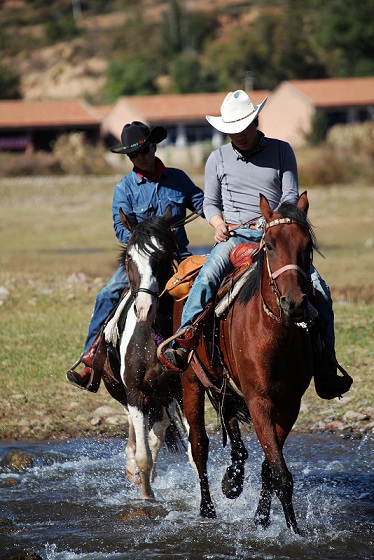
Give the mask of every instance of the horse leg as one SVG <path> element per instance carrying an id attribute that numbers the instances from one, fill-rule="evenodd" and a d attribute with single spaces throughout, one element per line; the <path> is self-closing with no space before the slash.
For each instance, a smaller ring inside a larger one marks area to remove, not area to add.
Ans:
<path id="1" fill-rule="evenodd" d="M 128 418 L 129 424 L 129 432 L 128 441 L 125 449 L 126 455 L 126 476 L 128 480 L 133 480 L 134 484 L 139 484 L 139 473 L 137 467 L 135 459 L 135 454 L 136 444 L 135 431 L 133 423 L 129 414 Z"/>
<path id="2" fill-rule="evenodd" d="M 222 481 L 222 490 L 225 496 L 230 499 L 235 499 L 242 493 L 244 480 L 244 464 L 248 457 L 248 453 L 243 443 L 235 411 L 224 410 L 224 416 L 225 424 L 231 444 L 231 465 L 227 468 Z"/>
<path id="3" fill-rule="evenodd" d="M 151 481 L 152 483 L 156 476 L 156 465 L 158 456 L 161 448 L 164 442 L 165 436 L 165 431 L 169 422 L 169 420 L 164 410 L 162 412 L 162 419 L 154 423 L 149 433 L 148 437 L 148 441 L 151 452 L 152 458 Z"/>
<path id="4" fill-rule="evenodd" d="M 258 506 L 255 515 L 255 524 L 260 525 L 265 528 L 269 527 L 270 521 L 270 512 L 272 499 L 273 489 L 271 471 L 268 464 L 265 459 L 262 465 L 262 486 Z"/>
<path id="5" fill-rule="evenodd" d="M 148 443 L 148 419 L 140 407 L 129 404 L 128 409 L 134 426 L 136 443 L 135 454 L 135 459 L 140 475 L 142 494 L 142 499 L 154 499 L 154 494 L 150 484 L 153 462 L 151 452 Z"/>
<path id="6" fill-rule="evenodd" d="M 284 513 L 287 525 L 295 534 L 300 534 L 297 524 L 292 501 L 293 487 L 293 478 L 286 465 L 282 450 L 284 442 L 290 430 L 285 430 L 278 426 L 271 420 L 272 416 L 272 404 L 261 399 L 252 399 L 249 408 L 255 429 L 259 440 L 265 455 L 267 465 L 262 469 L 262 489 L 258 507 L 255 518 L 255 521 L 265 527 L 269 524 L 269 518 L 272 490 L 273 488 L 281 503 Z"/>
<path id="7" fill-rule="evenodd" d="M 181 376 L 183 395 L 183 401 L 184 413 L 188 423 L 189 429 L 189 453 L 190 461 L 193 467 L 197 472 L 199 477 L 201 497 L 200 506 L 200 516 L 207 518 L 216 518 L 215 508 L 211 499 L 207 471 L 207 465 L 209 445 L 209 441 L 206 433 L 204 408 L 205 400 L 205 389 L 196 377 L 191 367 L 180 375 Z"/>

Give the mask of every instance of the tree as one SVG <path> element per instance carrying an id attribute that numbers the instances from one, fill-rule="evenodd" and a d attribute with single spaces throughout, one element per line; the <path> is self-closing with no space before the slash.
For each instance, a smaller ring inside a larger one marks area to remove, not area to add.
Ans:
<path id="1" fill-rule="evenodd" d="M 361 0 L 357 2 L 353 0 L 332 0 L 328 2 L 321 0 L 316 0 L 316 6 L 314 22 L 314 39 L 316 48 L 320 50 L 322 58 L 328 70 L 330 76 L 346 77 L 374 75 L 374 60 L 373 56 L 374 48 L 374 3 L 370 0 Z"/>
<path id="2" fill-rule="evenodd" d="M 4 100 L 15 99 L 21 99 L 20 86 L 20 77 L 17 73 L 10 69 L 0 64 L 0 98 Z"/>
<path id="3" fill-rule="evenodd" d="M 157 75 L 154 70 L 154 66 L 151 59 L 144 59 L 130 55 L 110 63 L 108 69 L 108 79 L 107 88 L 109 101 L 113 102 L 119 97 L 125 95 L 141 95 L 152 94 L 156 92 L 155 79 Z"/>

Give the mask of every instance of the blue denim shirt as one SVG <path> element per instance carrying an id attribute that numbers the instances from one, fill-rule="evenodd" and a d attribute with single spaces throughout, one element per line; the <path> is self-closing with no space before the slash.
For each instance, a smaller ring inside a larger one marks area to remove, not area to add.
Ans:
<path id="1" fill-rule="evenodd" d="M 127 243 L 131 233 L 122 224 L 119 212 L 120 208 L 126 215 L 139 221 L 146 217 L 154 215 L 163 216 L 168 205 L 171 205 L 173 219 L 174 223 L 185 218 L 187 209 L 192 211 L 201 209 L 203 201 L 203 191 L 193 183 L 189 177 L 181 170 L 173 168 L 166 168 L 166 171 L 160 174 L 157 182 L 150 181 L 144 177 L 142 178 L 133 170 L 120 181 L 115 187 L 112 206 L 112 212 L 115 232 L 118 239 L 121 243 Z M 182 258 L 188 252 L 187 248 L 189 241 L 184 226 L 178 226 L 176 230 L 176 238 Z"/>

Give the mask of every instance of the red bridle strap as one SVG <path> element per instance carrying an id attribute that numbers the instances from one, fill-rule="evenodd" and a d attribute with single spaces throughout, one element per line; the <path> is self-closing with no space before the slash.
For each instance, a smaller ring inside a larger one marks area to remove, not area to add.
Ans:
<path id="1" fill-rule="evenodd" d="M 272 279 L 276 279 L 278 277 L 284 272 L 288 270 L 294 270 L 298 271 L 307 281 L 309 279 L 308 275 L 297 265 L 290 264 L 282 267 L 276 271 L 270 274 Z"/>

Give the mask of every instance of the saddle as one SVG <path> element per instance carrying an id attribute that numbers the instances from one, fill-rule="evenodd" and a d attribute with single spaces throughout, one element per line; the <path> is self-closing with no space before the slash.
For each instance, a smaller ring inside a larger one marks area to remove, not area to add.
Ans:
<path id="1" fill-rule="evenodd" d="M 177 270 L 167 283 L 164 289 L 177 301 L 182 301 L 187 298 L 192 287 L 195 279 L 208 258 L 208 255 L 192 255 L 180 263 Z M 230 261 L 233 267 L 233 271 L 228 274 L 223 280 L 217 294 L 218 300 L 221 300 L 233 287 L 253 263 L 253 259 L 260 249 L 260 243 L 252 242 L 254 243 L 243 243 L 236 246 L 231 250 L 230 257 Z"/>
<path id="2" fill-rule="evenodd" d="M 181 301 L 187 298 L 194 282 L 200 270 L 205 263 L 208 257 L 207 255 L 199 256 L 201 255 L 192 255 L 182 261 L 178 266 L 178 268 L 174 275 L 170 278 L 166 285 L 163 294 L 166 290 L 176 301 Z"/>

